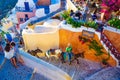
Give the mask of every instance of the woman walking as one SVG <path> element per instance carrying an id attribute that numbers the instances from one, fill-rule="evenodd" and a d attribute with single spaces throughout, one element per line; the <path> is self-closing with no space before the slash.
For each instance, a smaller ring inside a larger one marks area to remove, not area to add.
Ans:
<path id="1" fill-rule="evenodd" d="M 11 48 L 10 44 L 6 44 L 5 49 L 4 48 L 5 52 L 4 50 L 5 56 L 6 59 L 10 59 L 11 62 L 16 69 L 17 67 L 17 66 L 14 54 L 14 50 L 15 49 Z"/>

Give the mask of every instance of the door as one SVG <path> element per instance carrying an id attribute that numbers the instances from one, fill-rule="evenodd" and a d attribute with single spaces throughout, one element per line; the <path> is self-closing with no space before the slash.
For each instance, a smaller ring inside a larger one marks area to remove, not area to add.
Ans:
<path id="1" fill-rule="evenodd" d="M 24 2 L 26 12 L 27 11 L 29 11 L 30 10 L 29 3 L 30 2 Z"/>

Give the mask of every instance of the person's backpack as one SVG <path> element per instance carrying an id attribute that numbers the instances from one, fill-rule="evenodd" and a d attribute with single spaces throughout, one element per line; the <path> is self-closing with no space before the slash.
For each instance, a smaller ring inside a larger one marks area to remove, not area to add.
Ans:
<path id="1" fill-rule="evenodd" d="M 6 36 L 10 43 L 12 41 L 12 37 L 11 34 L 7 33 Z"/>

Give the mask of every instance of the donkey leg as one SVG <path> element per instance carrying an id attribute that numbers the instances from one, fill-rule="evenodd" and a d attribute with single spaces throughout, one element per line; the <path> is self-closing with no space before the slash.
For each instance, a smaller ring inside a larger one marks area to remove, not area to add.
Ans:
<path id="1" fill-rule="evenodd" d="M 63 57 L 60 58 L 62 59 L 60 59 L 62 63 L 62 64 L 66 62 L 65 61 Z"/>
<path id="2" fill-rule="evenodd" d="M 71 65 L 72 60 L 71 62 L 70 60 L 69 65 Z"/>
<path id="3" fill-rule="evenodd" d="M 79 61 L 76 57 L 77 64 L 79 64 Z"/>

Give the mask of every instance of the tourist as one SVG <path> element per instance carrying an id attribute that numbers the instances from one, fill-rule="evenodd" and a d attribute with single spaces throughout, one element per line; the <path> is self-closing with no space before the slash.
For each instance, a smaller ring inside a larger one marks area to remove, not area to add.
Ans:
<path id="1" fill-rule="evenodd" d="M 83 9 L 83 16 L 82 14 L 83 18 L 83 21 L 86 22 L 87 15 L 88 11 L 88 7 L 86 2 L 83 6 L 84 6 Z"/>
<path id="2" fill-rule="evenodd" d="M 78 11 L 75 13 L 75 17 L 79 17 L 78 18 L 79 21 L 81 16 L 82 15 L 80 11 Z"/>
<path id="3" fill-rule="evenodd" d="M 19 48 L 24 48 L 24 43 L 21 37 L 19 43 Z"/>
<path id="4" fill-rule="evenodd" d="M 97 19 L 96 11 L 97 11 L 96 9 L 92 15 L 92 19 L 93 21 Z"/>
<path id="5" fill-rule="evenodd" d="M 70 43 L 68 43 L 68 46 L 66 48 L 66 57 L 68 57 L 68 61 L 71 62 L 72 56 L 72 47 Z"/>
<path id="6" fill-rule="evenodd" d="M 16 43 L 12 41 L 11 44 L 11 45 L 14 50 L 14 55 L 21 64 L 24 64 L 24 62 L 19 53 L 19 49 L 17 44 L 14 44 Z"/>
<path id="7" fill-rule="evenodd" d="M 6 59 L 10 59 L 10 60 L 14 67 L 15 66 L 17 69 L 17 66 L 14 54 L 14 50 L 15 49 L 11 48 L 10 44 L 6 44 L 5 49 L 4 48 L 5 52 L 4 50 L 5 56 Z"/>
<path id="8" fill-rule="evenodd" d="M 10 44 L 10 41 L 7 39 L 5 39 L 5 43 L 8 44 Z"/>
<path id="9" fill-rule="evenodd" d="M 73 16 L 75 14 L 73 10 L 70 11 L 70 16 Z"/>
<path id="10" fill-rule="evenodd" d="M 6 38 L 10 43 L 12 40 L 12 35 L 10 33 L 6 33 L 5 38 L 6 36 Z"/>

